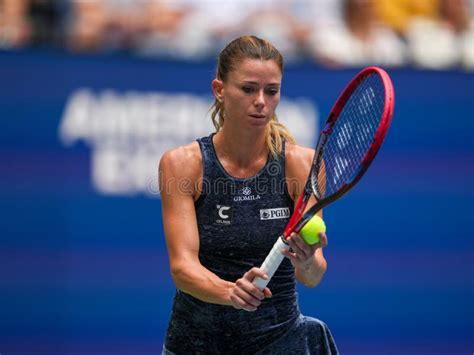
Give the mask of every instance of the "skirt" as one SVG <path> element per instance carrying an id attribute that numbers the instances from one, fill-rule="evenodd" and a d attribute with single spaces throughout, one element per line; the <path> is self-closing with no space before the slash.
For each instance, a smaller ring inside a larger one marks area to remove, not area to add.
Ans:
<path id="1" fill-rule="evenodd" d="M 263 349 L 259 350 L 256 354 L 261 355 L 293 354 L 304 355 L 338 355 L 339 353 L 333 337 L 327 325 L 323 322 L 315 318 L 300 315 L 292 327 L 281 337 L 276 341 Z M 174 355 L 176 354 L 163 347 L 162 355 Z"/>

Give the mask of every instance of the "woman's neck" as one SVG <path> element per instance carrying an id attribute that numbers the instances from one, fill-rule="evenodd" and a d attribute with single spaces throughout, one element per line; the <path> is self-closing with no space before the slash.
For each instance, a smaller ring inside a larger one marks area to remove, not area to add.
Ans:
<path id="1" fill-rule="evenodd" d="M 265 130 L 249 132 L 244 130 L 232 130 L 223 128 L 214 136 L 213 142 L 216 152 L 220 161 L 229 172 L 239 173 L 236 175 L 251 175 L 261 169 L 266 162 L 268 155 L 268 149 L 265 143 Z"/>

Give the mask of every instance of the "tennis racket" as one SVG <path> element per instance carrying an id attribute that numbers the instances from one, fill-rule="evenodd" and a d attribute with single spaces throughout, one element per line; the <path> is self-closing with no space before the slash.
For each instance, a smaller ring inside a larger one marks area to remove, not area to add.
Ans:
<path id="1" fill-rule="evenodd" d="M 390 77 L 383 69 L 376 67 L 367 67 L 353 78 L 339 97 L 331 111 L 321 131 L 316 147 L 311 169 L 303 192 L 297 202 L 294 212 L 284 230 L 283 234 L 279 237 L 260 268 L 269 276 L 267 280 L 257 277 L 252 282 L 260 289 L 264 289 L 274 274 L 284 257 L 281 250 L 290 248 L 285 240 L 294 232 L 299 232 L 303 227 L 316 213 L 329 204 L 340 198 L 352 188 L 362 177 L 375 157 L 383 142 L 391 122 L 394 106 L 394 92 Z M 313 194 L 317 202 L 305 212 L 308 202 Z"/>

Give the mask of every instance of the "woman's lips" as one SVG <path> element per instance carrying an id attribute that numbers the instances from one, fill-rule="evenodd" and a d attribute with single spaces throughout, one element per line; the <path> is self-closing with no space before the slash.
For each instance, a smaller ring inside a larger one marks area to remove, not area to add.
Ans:
<path id="1" fill-rule="evenodd" d="M 261 114 L 250 114 L 250 116 L 255 118 L 262 119 L 266 117 L 265 115 Z"/>

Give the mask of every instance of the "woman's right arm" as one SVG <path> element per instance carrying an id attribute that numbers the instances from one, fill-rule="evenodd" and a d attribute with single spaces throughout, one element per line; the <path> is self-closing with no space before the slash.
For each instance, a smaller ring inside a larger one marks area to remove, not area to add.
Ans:
<path id="1" fill-rule="evenodd" d="M 159 177 L 163 216 L 164 229 L 170 264 L 171 274 L 177 288 L 205 302 L 223 305 L 229 305 L 247 310 L 255 310 L 265 295 L 259 290 L 254 290 L 251 281 L 258 274 L 261 278 L 260 270 L 256 268 L 251 270 L 235 283 L 223 280 L 203 266 L 199 259 L 199 237 L 194 202 L 198 189 L 197 183 L 202 177 L 202 163 L 198 147 L 191 145 L 166 152 L 161 159 L 159 167 Z"/>

